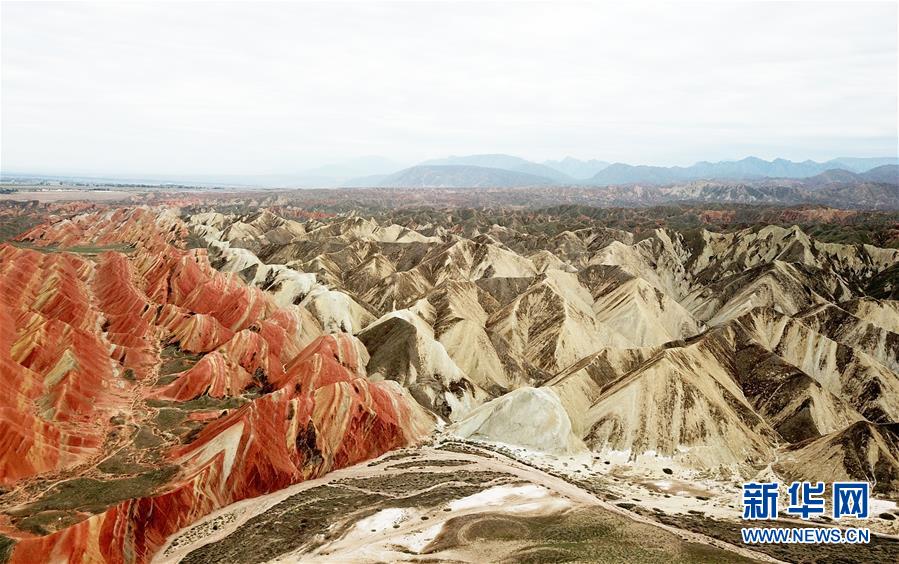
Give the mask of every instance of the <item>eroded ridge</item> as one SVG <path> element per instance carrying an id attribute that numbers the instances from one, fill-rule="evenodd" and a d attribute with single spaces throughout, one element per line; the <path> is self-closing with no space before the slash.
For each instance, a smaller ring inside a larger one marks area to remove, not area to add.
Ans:
<path id="1" fill-rule="evenodd" d="M 369 382 L 364 369 L 368 356 L 360 342 L 347 334 L 323 335 L 317 323 L 295 305 L 280 307 L 266 294 L 210 267 L 205 249 L 184 250 L 177 245 L 187 227 L 168 211 L 137 209 L 41 226 L 20 237 L 36 247 L 58 246 L 56 253 L 2 244 L 2 355 L 4 383 L 2 474 L 4 485 L 16 487 L 4 495 L 3 533 L 13 539 L 12 562 L 36 562 L 61 557 L 74 561 L 147 561 L 170 533 L 213 510 L 233 502 L 278 489 L 416 441 L 428 433 L 433 420 L 394 382 Z M 128 252 L 100 249 L 112 245 L 128 245 Z"/>

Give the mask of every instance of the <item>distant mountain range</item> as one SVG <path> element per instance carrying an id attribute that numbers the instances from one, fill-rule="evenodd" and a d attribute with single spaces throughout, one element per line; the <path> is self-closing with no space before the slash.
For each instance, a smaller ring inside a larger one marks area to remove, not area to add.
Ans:
<path id="1" fill-rule="evenodd" d="M 888 164 L 886 165 L 882 165 L 861 174 L 861 177 L 865 180 L 871 182 L 877 182 L 895 184 L 899 184 L 899 166 L 892 164 Z"/>
<path id="2" fill-rule="evenodd" d="M 403 188 L 418 187 L 489 187 L 512 186 L 542 186 L 556 184 L 554 180 L 541 176 L 513 170 L 480 166 L 462 165 L 421 165 L 408 168 L 380 179 L 378 186 Z"/>
<path id="3" fill-rule="evenodd" d="M 897 158 L 839 158 L 821 163 L 809 160 L 801 162 L 795 162 L 783 159 L 768 161 L 754 157 L 748 157 L 738 161 L 700 162 L 688 167 L 660 167 L 640 165 L 636 166 L 620 163 L 613 164 L 600 171 L 585 183 L 595 185 L 607 185 L 641 183 L 652 184 L 661 184 L 704 179 L 733 180 L 772 178 L 807 178 L 833 170 L 844 170 L 857 173 L 862 173 L 880 166 L 897 164 Z"/>
<path id="4" fill-rule="evenodd" d="M 91 178 L 87 177 L 2 173 L 4 181 L 20 182 L 24 179 L 42 179 L 80 182 L 169 184 L 276 187 L 281 188 L 375 187 L 456 187 L 567 186 L 613 186 L 638 185 L 661 186 L 703 180 L 728 181 L 752 181 L 768 179 L 810 179 L 821 176 L 818 180 L 808 180 L 808 184 L 856 183 L 860 182 L 899 183 L 896 172 L 899 158 L 893 157 L 859 158 L 847 157 L 818 162 L 809 160 L 798 162 L 782 159 L 768 161 L 755 157 L 732 161 L 709 162 L 703 161 L 687 167 L 675 166 L 669 167 L 613 163 L 597 160 L 581 160 L 570 157 L 559 160 L 540 163 L 505 154 L 480 154 L 427 160 L 411 167 L 402 168 L 394 162 L 381 157 L 364 157 L 290 174 L 246 175 L 204 175 Z"/>
<path id="5" fill-rule="evenodd" d="M 561 160 L 547 160 L 543 164 L 577 179 L 587 179 L 592 177 L 609 166 L 610 162 L 593 159 L 586 161 L 570 157 L 566 157 Z"/>
<path id="6" fill-rule="evenodd" d="M 781 159 L 771 161 L 750 157 L 738 161 L 700 162 L 688 167 L 662 167 L 619 163 L 609 164 L 599 161 L 582 161 L 571 158 L 541 164 L 509 155 L 490 154 L 484 155 L 456 156 L 431 160 L 389 175 L 378 175 L 355 179 L 342 184 L 348 187 L 472 187 L 505 186 L 574 185 L 603 186 L 639 184 L 650 185 L 664 185 L 702 180 L 808 179 L 825 174 L 820 182 L 876 182 L 899 183 L 896 177 L 897 158 L 839 158 L 824 162 L 807 161 L 797 162 Z"/>
<path id="7" fill-rule="evenodd" d="M 502 154 L 485 154 L 485 155 L 455 156 L 442 159 L 432 159 L 419 164 L 426 166 L 442 165 L 463 166 L 471 166 L 485 168 L 506 170 L 545 178 L 555 183 L 568 184 L 576 182 L 576 178 L 562 171 L 547 165 L 533 162 L 518 157 Z"/>

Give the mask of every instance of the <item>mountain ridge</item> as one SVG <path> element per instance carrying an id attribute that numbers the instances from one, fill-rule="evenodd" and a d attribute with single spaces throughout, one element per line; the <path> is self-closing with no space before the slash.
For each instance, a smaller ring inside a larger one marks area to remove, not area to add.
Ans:
<path id="1" fill-rule="evenodd" d="M 102 184 L 142 184 L 162 186 L 176 184 L 206 186 L 211 185 L 309 188 L 346 187 L 377 187 L 390 178 L 395 183 L 405 175 L 410 187 L 424 187 L 423 183 L 415 184 L 413 173 L 405 172 L 418 167 L 447 166 L 476 166 L 535 176 L 549 180 L 548 185 L 572 185 L 599 186 L 638 184 L 659 185 L 698 180 L 804 179 L 832 170 L 839 169 L 861 175 L 880 167 L 899 165 L 899 157 L 840 157 L 822 162 L 807 160 L 799 162 L 778 158 L 768 161 L 755 157 L 719 162 L 700 161 L 690 166 L 658 166 L 617 162 L 613 163 L 595 159 L 583 160 L 567 157 L 560 160 L 548 160 L 541 163 L 506 154 L 480 154 L 429 159 L 401 170 L 392 169 L 392 161 L 379 157 L 362 158 L 293 173 L 210 175 L 142 175 L 100 176 L 5 172 L 1 176 L 5 182 L 54 181 Z M 899 177 L 887 168 L 865 179 L 874 182 L 899 183 Z M 448 186 L 450 182 L 466 181 L 464 177 L 453 176 L 451 170 L 443 180 L 434 170 L 427 178 L 432 184 Z M 495 173 L 495 186 L 512 186 L 525 179 L 513 175 L 505 178 Z M 468 183 L 462 186 L 477 187 L 481 185 Z"/>
<path id="2" fill-rule="evenodd" d="M 663 167 L 617 163 L 611 164 L 586 182 L 593 185 L 608 185 L 637 183 L 660 184 L 704 179 L 711 180 L 747 180 L 767 178 L 786 178 L 799 179 L 812 177 L 830 170 L 840 169 L 859 174 L 881 166 L 895 165 L 899 159 L 884 159 L 880 158 L 862 159 L 834 159 L 821 163 L 809 160 L 801 162 L 795 162 L 780 158 L 768 161 L 754 157 L 747 157 L 738 161 L 700 162 L 688 167 Z"/>
<path id="3" fill-rule="evenodd" d="M 497 168 L 468 165 L 417 165 L 387 176 L 379 182 L 378 187 L 420 187 L 424 188 L 465 187 L 535 186 L 548 185 L 554 184 L 552 179 L 523 172 Z"/>

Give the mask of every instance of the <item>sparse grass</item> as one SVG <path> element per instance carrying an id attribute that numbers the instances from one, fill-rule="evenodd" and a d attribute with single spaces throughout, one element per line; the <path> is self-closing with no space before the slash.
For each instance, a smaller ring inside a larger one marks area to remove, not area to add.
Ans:
<path id="1" fill-rule="evenodd" d="M 871 280 L 866 290 L 870 296 L 880 299 L 899 299 L 899 264 L 896 264 L 874 276 Z"/>
<path id="2" fill-rule="evenodd" d="M 39 535 L 45 535 L 80 522 L 83 518 L 78 512 L 70 510 L 62 511 L 51 510 L 42 512 L 16 521 L 16 526 L 21 529 Z M 0 561 L 2 561 L 2 556 L 0 556 Z"/>
<path id="3" fill-rule="evenodd" d="M 180 409 L 172 408 L 160 408 L 155 419 L 157 425 L 161 430 L 168 431 L 175 429 L 183 423 L 187 416 L 186 412 Z"/>
<path id="4" fill-rule="evenodd" d="M 156 435 L 150 427 L 143 426 L 137 432 L 133 440 L 134 447 L 139 450 L 146 450 L 162 446 L 164 442 L 161 438 Z"/>
<path id="5" fill-rule="evenodd" d="M 125 475 L 142 473 L 152 470 L 152 467 L 142 464 L 128 461 L 126 455 L 126 451 L 122 450 L 108 458 L 98 465 L 98 469 L 105 473 L 113 475 Z"/>
<path id="6" fill-rule="evenodd" d="M 134 246 L 127 244 L 95 245 L 79 245 L 68 247 L 61 247 L 53 245 L 44 246 L 36 245 L 30 242 L 10 241 L 13 246 L 35 250 L 44 253 L 53 253 L 64 252 L 87 255 L 95 255 L 111 251 L 120 252 L 125 254 L 129 254 L 134 251 Z"/>
<path id="7" fill-rule="evenodd" d="M 4 217 L 0 224 L 0 242 L 7 242 L 42 222 L 42 218 L 36 215 L 25 215 L 13 217 Z"/>
<path id="8" fill-rule="evenodd" d="M 153 493 L 155 489 L 164 484 L 177 472 L 177 466 L 166 466 L 134 477 L 106 480 L 100 480 L 92 478 L 75 478 L 55 485 L 38 500 L 17 511 L 11 513 L 15 518 L 24 519 L 33 517 L 40 513 L 49 511 L 54 512 L 72 510 L 93 513 L 101 512 L 111 505 L 129 499 L 147 496 Z"/>
<path id="9" fill-rule="evenodd" d="M 412 461 L 400 463 L 388 466 L 387 468 L 394 469 L 413 469 L 411 468 L 425 469 L 429 467 L 463 466 L 473 464 L 473 461 L 461 460 L 425 460 L 421 461 Z"/>
<path id="10" fill-rule="evenodd" d="M 15 543 L 12 539 L 4 535 L 0 534 L 0 562 L 8 562 L 11 557 L 13 546 L 14 548 Z"/>
<path id="11" fill-rule="evenodd" d="M 185 240 L 185 248 L 188 249 L 202 248 L 206 248 L 206 244 L 203 238 L 196 233 L 192 228 Z"/>
<path id="12" fill-rule="evenodd" d="M 159 408 L 177 408 L 186 411 L 199 411 L 220 410 L 233 409 L 241 406 L 248 402 L 248 399 L 241 397 L 232 397 L 214 398 L 204 394 L 204 395 L 189 401 L 182 402 L 166 400 L 148 399 L 146 402 L 148 406 Z"/>
<path id="13" fill-rule="evenodd" d="M 480 513 L 449 519 L 439 537 L 426 549 L 429 554 L 475 546 L 487 546 L 499 542 L 515 542 L 520 548 L 512 548 L 507 560 L 517 562 L 642 562 L 653 563 L 752 562 L 735 554 L 715 548 L 683 541 L 672 534 L 658 530 L 653 526 L 634 522 L 595 507 L 581 507 L 566 512 L 532 516 L 497 513 Z"/>
<path id="14" fill-rule="evenodd" d="M 169 384 L 173 382 L 178 379 L 179 375 L 178 373 L 170 374 L 158 377 L 154 385 L 158 387 L 164 386 Z"/>
<path id="15" fill-rule="evenodd" d="M 159 373 L 161 377 L 157 381 L 157 385 L 162 385 L 161 381 L 166 377 L 185 371 L 195 365 L 203 356 L 202 354 L 192 353 L 181 350 L 176 344 L 171 344 L 164 347 L 160 353 L 161 363 Z"/>
<path id="16" fill-rule="evenodd" d="M 843 545 L 837 544 L 806 545 L 800 544 L 767 544 L 753 545 L 752 549 L 769 555 L 778 559 L 790 562 L 838 562 L 847 564 L 877 562 L 899 562 L 899 541 L 872 535 L 870 544 Z M 687 530 L 693 531 L 737 545 L 743 545 L 740 530 L 743 524 L 739 522 L 731 522 L 693 515 L 673 515 L 661 514 L 656 517 L 661 522 Z M 755 522 L 754 526 L 766 527 L 783 526 L 783 524 L 771 521 Z"/>

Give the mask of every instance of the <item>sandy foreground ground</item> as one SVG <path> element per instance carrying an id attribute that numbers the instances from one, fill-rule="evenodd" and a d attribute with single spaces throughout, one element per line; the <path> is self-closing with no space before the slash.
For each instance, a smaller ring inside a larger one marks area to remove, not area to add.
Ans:
<path id="1" fill-rule="evenodd" d="M 431 445 L 391 452 L 369 463 L 352 466 L 269 495 L 230 505 L 172 536 L 155 562 L 314 562 L 443 561 L 478 562 L 528 559 L 545 562 L 560 559 L 615 561 L 737 561 L 776 562 L 782 560 L 742 545 L 673 524 L 676 520 L 656 518 L 662 515 L 706 518 L 740 523 L 738 483 L 682 476 L 683 471 L 661 472 L 649 465 L 629 465 L 614 458 L 557 457 L 500 445 L 443 443 L 439 440 Z M 895 534 L 895 521 L 868 521 L 863 524 L 886 535 Z M 876 501 L 876 511 L 896 510 L 894 502 Z M 560 539 L 550 532 L 561 523 L 569 527 Z M 566 536 L 580 538 L 582 531 L 585 540 L 572 550 Z"/>

